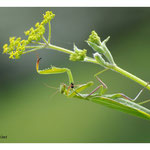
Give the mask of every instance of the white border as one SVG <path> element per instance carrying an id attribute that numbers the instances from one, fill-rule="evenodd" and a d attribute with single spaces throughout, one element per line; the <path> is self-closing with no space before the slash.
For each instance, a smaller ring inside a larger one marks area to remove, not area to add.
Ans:
<path id="1" fill-rule="evenodd" d="M 146 7 L 150 6 L 150 1 L 148 0 L 0 0 L 0 6 L 5 7 L 24 7 L 73 7 L 71 6 L 76 7 L 110 7 Z"/>
<path id="2" fill-rule="evenodd" d="M 46 143 L 40 144 L 23 144 L 19 143 L 21 144 L 0 144 L 0 148 L 3 149 L 20 150 L 34 149 L 39 150 L 43 149 L 45 150 L 49 149 L 54 150 L 121 150 L 119 149 L 124 150 L 132 150 L 136 149 L 137 150 L 148 149 L 150 145 L 148 144 L 117 144 L 113 143 L 109 144 L 97 144 L 99 143 L 91 144 L 92 143 L 88 144 L 89 143 L 85 144 L 65 144 L 67 143 L 62 144 L 58 143 L 59 144 L 50 144 Z"/>

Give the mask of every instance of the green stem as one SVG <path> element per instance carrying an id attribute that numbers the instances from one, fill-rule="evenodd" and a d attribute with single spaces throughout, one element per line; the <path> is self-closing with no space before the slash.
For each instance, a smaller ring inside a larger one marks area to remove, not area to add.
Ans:
<path id="1" fill-rule="evenodd" d="M 96 63 L 94 64 L 99 64 L 96 60 L 90 57 L 86 57 L 84 61 L 87 62 Z"/>
<path id="2" fill-rule="evenodd" d="M 49 48 L 55 50 L 60 51 L 64 53 L 71 54 L 75 53 L 74 52 L 70 50 L 57 46 L 51 44 L 47 45 L 46 49 L 47 48 Z"/>
<path id="3" fill-rule="evenodd" d="M 48 43 L 50 43 L 51 35 L 51 25 L 49 20 L 49 32 L 48 39 Z"/>
<path id="4" fill-rule="evenodd" d="M 41 46 L 26 46 L 24 47 L 28 49 L 39 48 L 40 47 L 41 49 Z"/>
<path id="5" fill-rule="evenodd" d="M 150 90 L 150 85 L 147 86 L 148 82 L 146 82 L 139 78 L 134 75 L 133 75 L 130 73 L 117 66 L 115 66 L 111 69 L 127 77 L 136 82 L 145 87 L 149 90 Z"/>
<path id="6" fill-rule="evenodd" d="M 46 37 L 42 36 L 43 41 L 48 45 L 49 44 L 45 38 Z"/>
<path id="7" fill-rule="evenodd" d="M 30 42 L 34 44 L 44 45 L 46 43 L 43 43 L 39 42 L 35 41 Z"/>
<path id="8" fill-rule="evenodd" d="M 46 46 L 48 47 L 46 48 L 49 48 L 55 50 L 60 51 L 64 53 L 71 54 L 69 55 L 74 54 L 74 52 L 70 50 L 57 46 L 50 44 Z M 99 64 L 95 59 L 88 57 L 86 57 L 85 60 L 87 62 L 96 63 L 94 64 Z"/>
<path id="9" fill-rule="evenodd" d="M 38 46 L 40 47 L 34 48 L 33 49 L 23 52 L 23 54 L 25 54 L 36 51 L 45 47 L 46 46 Z"/>

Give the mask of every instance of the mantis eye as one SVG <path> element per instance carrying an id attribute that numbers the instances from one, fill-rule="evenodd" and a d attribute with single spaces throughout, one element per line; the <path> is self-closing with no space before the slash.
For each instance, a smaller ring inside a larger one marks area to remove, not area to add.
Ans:
<path id="1" fill-rule="evenodd" d="M 71 88 L 74 88 L 74 84 L 72 82 L 71 84 Z"/>
<path id="2" fill-rule="evenodd" d="M 60 87 L 60 93 L 63 94 L 65 92 L 66 86 L 65 84 L 61 84 Z"/>

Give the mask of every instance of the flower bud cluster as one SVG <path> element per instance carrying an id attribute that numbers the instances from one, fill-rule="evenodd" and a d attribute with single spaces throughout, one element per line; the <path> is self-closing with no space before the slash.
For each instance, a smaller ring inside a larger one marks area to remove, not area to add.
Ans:
<path id="1" fill-rule="evenodd" d="M 73 61 L 84 61 L 84 59 L 86 56 L 87 50 L 85 49 L 82 50 L 78 49 L 74 44 L 74 53 L 70 55 L 70 60 Z"/>
<path id="2" fill-rule="evenodd" d="M 26 36 L 28 36 L 27 40 L 21 40 L 21 38 L 20 37 L 16 38 L 14 37 L 10 37 L 9 44 L 8 46 L 8 44 L 4 44 L 3 49 L 3 53 L 11 55 L 9 57 L 9 58 L 14 59 L 18 59 L 22 55 L 26 48 L 26 44 L 27 45 L 33 42 L 37 42 L 41 40 L 42 37 L 45 32 L 45 28 L 44 25 L 51 21 L 54 17 L 56 15 L 51 12 L 53 11 L 48 11 L 44 14 L 43 15 L 43 20 L 40 24 L 38 21 L 35 25 L 35 28 L 32 27 L 28 30 L 24 32 Z"/>

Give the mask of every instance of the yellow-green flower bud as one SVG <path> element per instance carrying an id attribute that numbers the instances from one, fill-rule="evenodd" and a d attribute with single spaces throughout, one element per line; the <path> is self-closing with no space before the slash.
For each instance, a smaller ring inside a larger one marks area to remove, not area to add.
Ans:
<path id="1" fill-rule="evenodd" d="M 40 24 L 38 21 L 35 25 L 36 29 Z"/>
<path id="2" fill-rule="evenodd" d="M 26 36 L 30 34 L 30 31 L 28 30 L 23 33 L 26 35 Z"/>
<path id="3" fill-rule="evenodd" d="M 86 56 L 87 50 L 86 49 L 80 50 L 74 45 L 74 53 L 70 55 L 70 58 L 68 58 L 72 61 L 83 61 Z"/>
<path id="4" fill-rule="evenodd" d="M 48 11 L 44 14 L 43 15 L 44 20 L 41 22 L 41 25 L 44 25 L 50 21 L 55 17 L 55 14 L 52 13 L 52 11 Z"/>
<path id="5" fill-rule="evenodd" d="M 89 35 L 88 41 L 94 43 L 98 45 L 101 45 L 100 37 L 98 35 L 95 31 L 92 31 L 90 37 Z"/>

